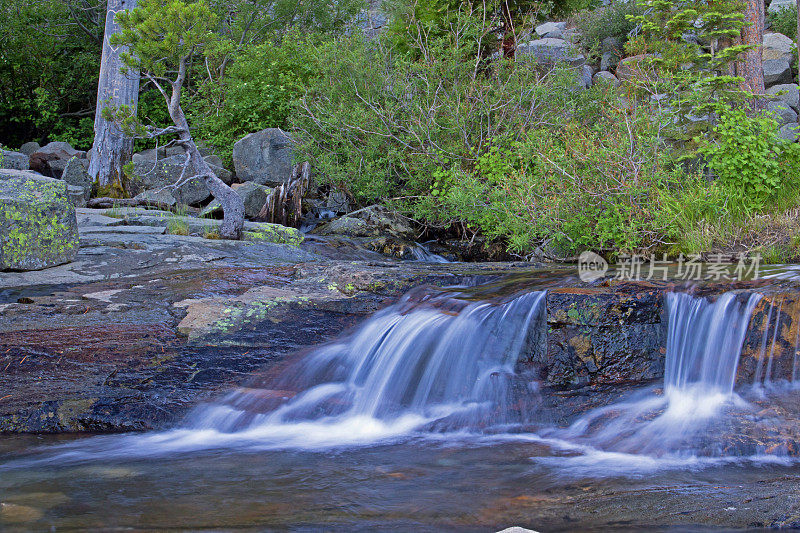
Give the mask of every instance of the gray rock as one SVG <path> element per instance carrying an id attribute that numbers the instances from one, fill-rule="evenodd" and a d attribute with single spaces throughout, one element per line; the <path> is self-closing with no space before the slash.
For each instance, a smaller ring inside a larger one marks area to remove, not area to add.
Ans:
<path id="1" fill-rule="evenodd" d="M 343 192 L 337 189 L 332 189 L 329 193 L 325 204 L 326 208 L 338 214 L 349 212 L 351 208 L 349 202 L 347 195 Z"/>
<path id="2" fill-rule="evenodd" d="M 767 105 L 767 110 L 772 112 L 774 117 L 779 122 L 780 126 L 791 123 L 796 123 L 798 120 L 798 115 L 796 111 L 785 102 L 777 101 L 770 101 Z"/>
<path id="3" fill-rule="evenodd" d="M 92 187 L 92 181 L 81 159 L 73 158 L 67 162 L 60 178 L 65 181 L 70 185 L 76 186 L 84 188 L 87 195 L 86 200 L 88 200 Z"/>
<path id="4" fill-rule="evenodd" d="M 263 207 L 265 206 L 268 195 L 272 192 L 271 188 L 252 182 L 247 182 L 240 184 L 234 184 L 233 187 L 237 194 L 243 199 L 245 208 L 245 218 L 254 219 L 258 218 Z M 222 212 L 221 204 L 215 199 L 205 208 L 201 211 L 200 216 L 206 216 L 218 212 Z"/>
<path id="5" fill-rule="evenodd" d="M 600 71 L 593 76 L 593 83 L 597 85 L 611 85 L 615 87 L 619 86 L 620 83 L 616 76 L 610 72 L 606 71 Z"/>
<path id="6" fill-rule="evenodd" d="M 766 90 L 766 94 L 776 97 L 777 100 L 784 102 L 796 110 L 798 110 L 798 106 L 800 106 L 800 87 L 796 84 L 790 83 L 792 84 L 781 84 L 772 86 Z"/>
<path id="7" fill-rule="evenodd" d="M 251 181 L 264 185 L 276 186 L 285 182 L 290 178 L 292 165 L 292 157 L 291 140 L 284 132 L 277 128 L 270 128 L 255 133 L 251 133 L 235 143 L 233 150 L 233 161 L 237 178 L 242 182 Z"/>
<path id="8" fill-rule="evenodd" d="M 20 152 L 4 151 L 0 150 L 0 168 L 19 170 L 29 170 L 29 156 Z"/>
<path id="9" fill-rule="evenodd" d="M 161 204 L 169 206 L 173 206 L 177 205 L 177 201 L 173 195 L 170 189 L 162 189 L 160 190 L 150 190 L 144 191 L 137 195 L 134 199 L 147 202 L 152 202 L 155 204 Z"/>
<path id="10" fill-rule="evenodd" d="M 14 170 L 0 170 L 0 270 L 39 270 L 73 261 L 79 249 L 76 214 L 67 192 L 67 186 L 65 182 L 44 177 L 28 171 Z"/>
<path id="11" fill-rule="evenodd" d="M 134 162 L 134 175 L 130 185 L 133 193 L 137 195 L 145 191 L 160 190 L 168 190 L 179 204 L 190 205 L 199 204 L 209 198 L 210 192 L 201 178 L 190 178 L 177 188 L 171 187 L 180 180 L 185 162 L 185 155 L 174 155 L 157 161 L 140 159 L 138 162 Z"/>
<path id="12" fill-rule="evenodd" d="M 535 27 L 535 33 L 541 38 L 555 38 L 559 39 L 563 37 L 563 32 L 566 28 L 566 22 L 548 22 Z"/>
<path id="13" fill-rule="evenodd" d="M 213 155 L 209 155 L 204 157 L 204 160 L 210 165 L 216 167 L 224 167 L 223 161 L 222 160 L 219 156 Z"/>
<path id="14" fill-rule="evenodd" d="M 27 142 L 22 145 L 18 151 L 25 154 L 29 156 L 39 150 L 42 147 L 36 142 Z"/>
<path id="15" fill-rule="evenodd" d="M 619 39 L 615 37 L 611 36 L 603 39 L 601 45 L 601 50 L 603 53 L 612 52 L 618 55 L 623 53 L 623 45 Z"/>
<path id="16" fill-rule="evenodd" d="M 74 149 L 68 142 L 52 142 L 37 150 L 35 153 L 56 155 L 60 159 L 71 159 L 72 157 L 85 158 L 86 156 L 86 152 Z"/>
<path id="17" fill-rule="evenodd" d="M 763 37 L 762 56 L 763 60 L 772 60 L 783 59 L 792 64 L 793 58 L 794 42 L 788 37 L 779 33 L 765 33 Z"/>
<path id="18" fill-rule="evenodd" d="M 85 207 L 87 203 L 87 195 L 85 191 L 84 187 L 67 184 L 67 193 L 69 197 L 71 203 L 77 208 L 81 207 Z"/>
<path id="19" fill-rule="evenodd" d="M 593 78 L 594 70 L 588 65 L 584 65 L 581 69 L 581 79 L 580 83 L 583 88 L 590 88 L 593 84 Z"/>
<path id="20" fill-rule="evenodd" d="M 788 140 L 793 142 L 797 140 L 800 135 L 798 132 L 798 128 L 800 125 L 796 123 L 790 123 L 782 126 L 780 130 L 779 135 L 782 139 Z"/>
<path id="21" fill-rule="evenodd" d="M 620 61 L 621 57 L 618 52 L 608 51 L 602 54 L 600 66 L 600 71 L 610 71 L 616 69 Z"/>
<path id="22" fill-rule="evenodd" d="M 537 63 L 546 66 L 553 66 L 559 63 L 563 63 L 573 66 L 583 66 L 586 62 L 585 56 L 577 52 L 574 46 L 564 39 L 545 38 L 536 40 L 520 45 L 517 51 L 518 54 L 529 55 L 533 57 Z"/>
<path id="23" fill-rule="evenodd" d="M 780 84 L 792 83 L 792 74 L 790 62 L 785 59 L 769 59 L 762 62 L 764 77 L 764 82 L 767 87 L 769 87 Z"/>

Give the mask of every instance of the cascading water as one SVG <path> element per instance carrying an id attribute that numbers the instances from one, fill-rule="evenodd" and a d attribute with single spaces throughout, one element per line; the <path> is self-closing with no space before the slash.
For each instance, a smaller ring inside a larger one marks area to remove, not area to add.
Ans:
<path id="1" fill-rule="evenodd" d="M 235 391 L 220 403 L 199 408 L 190 418 L 190 429 L 243 434 L 256 433 L 267 438 L 274 435 L 292 445 L 332 444 L 338 437 L 347 442 L 368 441 L 425 427 L 439 431 L 484 428 L 521 421 L 510 407 L 514 367 L 536 329 L 534 323 L 543 317 L 545 292 L 532 292 L 501 304 L 426 297 L 419 303 L 409 295 L 396 305 L 376 314 L 354 333 L 338 342 L 318 348 L 272 379 L 255 387 Z"/>
<path id="2" fill-rule="evenodd" d="M 628 400 L 595 410 L 580 419 L 566 430 L 556 430 L 545 433 L 556 438 L 562 447 L 583 452 L 581 463 L 607 469 L 611 464 L 637 468 L 642 466 L 641 459 L 650 466 L 663 465 L 672 460 L 684 461 L 698 456 L 717 457 L 726 455 L 725 445 L 719 437 L 732 421 L 724 415 L 733 409 L 746 410 L 749 406 L 734 391 L 740 355 L 753 310 L 761 298 L 759 294 L 724 293 L 714 302 L 686 294 L 672 293 L 667 297 L 668 327 L 665 375 L 663 389 L 642 391 Z M 653 462 L 656 457 L 666 459 L 666 463 Z"/>

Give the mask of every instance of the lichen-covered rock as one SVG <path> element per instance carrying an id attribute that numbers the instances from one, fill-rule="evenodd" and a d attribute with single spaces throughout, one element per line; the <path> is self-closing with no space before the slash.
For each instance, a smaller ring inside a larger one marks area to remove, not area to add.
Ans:
<path id="1" fill-rule="evenodd" d="M 416 236 L 414 229 L 409 223 L 407 219 L 395 212 L 391 211 L 384 207 L 375 205 L 364 208 L 332 221 L 318 228 L 315 233 L 322 235 L 335 235 L 351 237 L 367 237 L 390 236 L 403 239 L 413 240 Z"/>
<path id="2" fill-rule="evenodd" d="M 281 130 L 277 128 L 269 128 L 246 136 L 234 144 L 233 155 L 236 176 L 241 182 L 252 181 L 264 185 L 277 186 L 287 181 L 291 175 L 292 160 L 291 139 Z"/>
<path id="3" fill-rule="evenodd" d="M 79 248 L 76 214 L 67 192 L 67 186 L 65 182 L 40 176 L 30 172 L 15 170 L 0 170 L 0 270 L 38 270 L 73 261 Z"/>
<path id="4" fill-rule="evenodd" d="M 0 150 L 0 168 L 19 170 L 29 170 L 29 156 L 23 153 L 18 152 L 4 151 Z"/>
<path id="5" fill-rule="evenodd" d="M 245 240 L 278 244 L 286 244 L 296 246 L 300 245 L 304 239 L 303 233 L 296 229 L 277 224 L 265 223 L 246 223 L 242 238 Z"/>

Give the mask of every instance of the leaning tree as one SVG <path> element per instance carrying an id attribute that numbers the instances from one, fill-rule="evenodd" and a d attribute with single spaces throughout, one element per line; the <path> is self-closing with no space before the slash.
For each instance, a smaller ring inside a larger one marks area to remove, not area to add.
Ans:
<path id="1" fill-rule="evenodd" d="M 94 129 L 95 135 L 89 169 L 90 176 L 102 186 L 113 184 L 122 184 L 123 166 L 130 161 L 133 151 L 133 139 L 123 133 L 113 122 L 105 119 L 103 111 L 106 107 L 116 108 L 125 106 L 135 110 L 138 103 L 139 84 L 140 78 L 137 72 L 126 68 L 126 64 L 122 58 L 127 51 L 124 46 L 112 44 L 112 39 L 120 30 L 117 20 L 119 14 L 136 7 L 138 0 L 108 0 L 106 12 L 101 64 L 98 87 Z"/>
<path id="2" fill-rule="evenodd" d="M 163 96 L 173 125 L 162 127 L 141 124 L 134 110 L 127 106 L 106 107 L 104 117 L 133 137 L 152 139 L 163 136 L 175 137 L 169 143 L 183 147 L 186 157 L 180 179 L 172 186 L 177 187 L 189 179 L 201 178 L 211 193 L 223 207 L 224 219 L 220 231 L 221 238 L 240 239 L 244 221 L 244 207 L 242 198 L 232 189 L 218 178 L 202 156 L 192 136 L 186 116 L 181 106 L 181 98 L 191 58 L 201 56 L 213 60 L 213 55 L 225 46 L 219 46 L 218 37 L 213 30 L 217 25 L 217 17 L 205 1 L 187 2 L 180 0 L 139 0 L 139 5 L 134 9 L 117 14 L 116 21 L 121 31 L 110 38 L 112 46 L 127 47 L 120 56 L 128 72 L 138 70 Z"/>

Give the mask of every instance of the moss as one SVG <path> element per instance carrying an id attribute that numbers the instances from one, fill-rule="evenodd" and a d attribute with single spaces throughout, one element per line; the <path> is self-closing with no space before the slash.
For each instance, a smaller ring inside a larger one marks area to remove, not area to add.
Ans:
<path id="1" fill-rule="evenodd" d="M 76 228 L 69 218 L 73 208 L 66 197 L 66 184 L 29 179 L 2 181 L 6 199 L 0 199 L 0 263 L 7 268 L 16 269 L 42 268 L 69 261 L 73 259 L 79 245 Z"/>
<path id="2" fill-rule="evenodd" d="M 265 242 L 280 244 L 287 244 L 295 246 L 299 246 L 304 240 L 304 235 L 299 230 L 276 224 L 260 223 L 253 226 L 253 230 L 243 232 L 243 239 L 248 241 Z"/>

